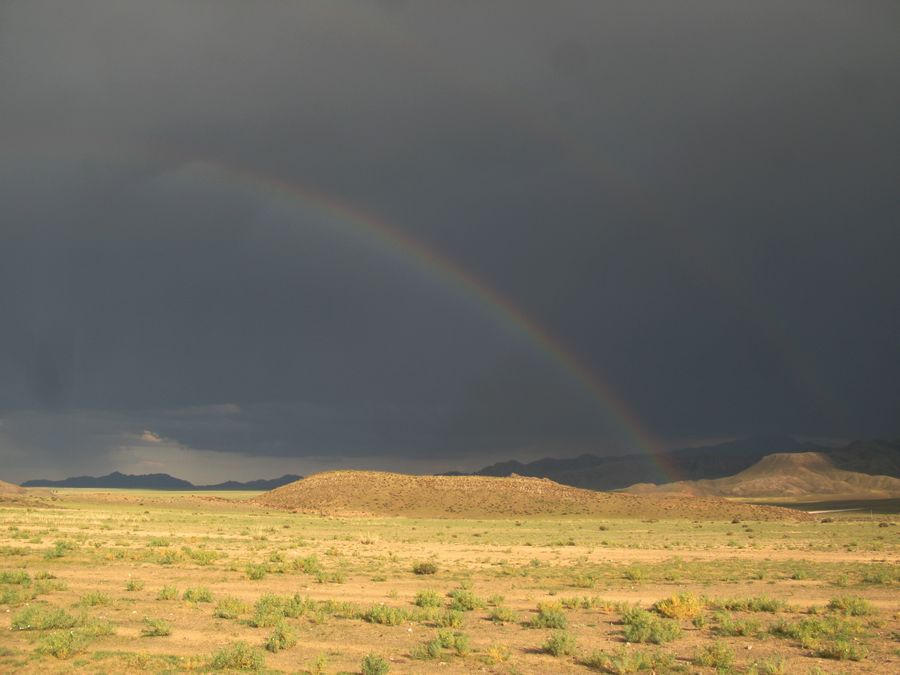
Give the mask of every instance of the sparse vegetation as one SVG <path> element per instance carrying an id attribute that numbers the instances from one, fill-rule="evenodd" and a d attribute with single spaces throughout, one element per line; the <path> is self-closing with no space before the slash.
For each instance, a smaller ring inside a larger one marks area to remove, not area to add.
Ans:
<path id="1" fill-rule="evenodd" d="M 238 641 L 225 646 L 215 653 L 210 660 L 210 667 L 214 670 L 247 671 L 261 670 L 265 662 L 263 653 L 249 646 L 246 642 Z"/>
<path id="2" fill-rule="evenodd" d="M 235 619 L 249 611 L 248 604 L 239 599 L 231 596 L 226 596 L 219 600 L 214 611 L 214 616 L 218 618 L 231 619 Z"/>
<path id="3" fill-rule="evenodd" d="M 543 651 L 557 657 L 571 655 L 575 654 L 576 646 L 576 640 L 574 636 L 567 631 L 559 630 L 553 632 L 544 643 L 542 647 Z"/>
<path id="4" fill-rule="evenodd" d="M 177 600 L 180 594 L 177 588 L 171 585 L 167 585 L 160 589 L 157 595 L 157 600 Z"/>
<path id="5" fill-rule="evenodd" d="M 84 650 L 91 641 L 86 635 L 77 631 L 56 631 L 43 636 L 39 641 L 38 652 L 42 654 L 47 654 L 59 659 L 67 659 Z"/>
<path id="6" fill-rule="evenodd" d="M 705 645 L 698 649 L 693 660 L 696 665 L 714 668 L 720 671 L 726 671 L 732 667 L 735 657 L 734 650 L 726 643 L 722 641 L 716 641 L 711 644 Z"/>
<path id="7" fill-rule="evenodd" d="M 194 672 L 278 669 L 313 673 L 400 670 L 442 671 L 452 675 L 484 669 L 506 672 L 545 672 L 578 664 L 601 673 L 745 672 L 754 675 L 804 674 L 831 660 L 833 669 L 888 675 L 894 657 L 892 637 L 900 634 L 900 617 L 889 608 L 898 575 L 890 563 L 898 545 L 895 532 L 865 518 L 838 515 L 826 526 L 813 519 L 778 523 L 731 516 L 709 519 L 604 518 L 602 530 L 592 518 L 442 519 L 327 518 L 248 507 L 221 499 L 206 501 L 149 493 L 113 504 L 75 500 L 27 513 L 18 507 L 0 509 L 0 609 L 8 611 L 0 671 Z M 422 560 L 436 565 L 437 576 L 412 573 Z M 267 570 L 262 579 L 248 580 L 248 564 Z M 44 558 L 56 542 L 65 542 L 60 558 Z M 345 629 L 361 647 L 340 648 Z M 727 649 L 737 653 L 729 666 L 700 664 L 727 662 Z M 320 640 L 329 646 L 327 652 L 307 648 Z M 368 650 L 374 654 L 368 666 L 359 661 Z M 308 597 L 278 588 L 307 589 Z M 244 639 L 243 649 L 224 642 Z M 291 645 L 302 634 L 303 648 Z"/>
<path id="8" fill-rule="evenodd" d="M 213 601 L 213 596 L 210 590 L 205 587 L 195 587 L 186 589 L 182 595 L 182 599 L 188 602 L 201 603 L 209 603 Z"/>
<path id="9" fill-rule="evenodd" d="M 702 613 L 706 606 L 705 600 L 689 593 L 683 593 L 658 601 L 654 606 L 654 610 L 665 617 L 682 620 L 690 620 Z"/>
<path id="10" fill-rule="evenodd" d="M 568 625 L 568 621 L 564 613 L 559 605 L 554 603 L 543 603 L 538 606 L 538 611 L 532 618 L 529 625 L 533 628 L 565 629 Z"/>
<path id="11" fill-rule="evenodd" d="M 74 627 L 80 622 L 79 618 L 68 613 L 63 609 L 46 605 L 31 605 L 18 612 L 13 616 L 11 624 L 12 630 L 37 630 L 41 631 L 55 629 L 66 629 Z"/>
<path id="12" fill-rule="evenodd" d="M 168 621 L 162 619 L 144 618 L 144 627 L 141 633 L 143 637 L 152 637 L 167 636 L 171 634 L 172 630 L 171 625 Z"/>
<path id="13" fill-rule="evenodd" d="M 866 616 L 874 613 L 874 608 L 871 603 L 863 598 L 856 596 L 841 596 L 831 600 L 828 604 L 827 608 L 831 611 L 850 616 Z"/>
<path id="14" fill-rule="evenodd" d="M 437 573 L 438 569 L 436 564 L 432 562 L 418 562 L 413 566 L 413 570 L 414 574 L 419 575 L 433 575 Z"/>
<path id="15" fill-rule="evenodd" d="M 266 641 L 265 646 L 268 651 L 275 653 L 294 646 L 298 642 L 298 637 L 295 631 L 288 626 L 285 622 L 281 621 L 276 624 L 274 629 Z"/>
<path id="16" fill-rule="evenodd" d="M 452 599 L 449 606 L 451 610 L 461 611 L 472 611 L 485 606 L 485 602 L 474 594 L 471 590 L 464 588 L 453 589 L 448 595 Z"/>
<path id="17" fill-rule="evenodd" d="M 441 596 L 436 592 L 432 590 L 425 590 L 417 592 L 414 600 L 414 604 L 420 607 L 437 607 L 441 606 L 442 602 Z"/>
<path id="18" fill-rule="evenodd" d="M 667 619 L 661 619 L 650 612 L 639 608 L 632 608 L 624 613 L 622 617 L 623 628 L 623 636 L 627 642 L 662 644 L 676 639 L 681 636 L 682 629 L 676 621 Z"/>
<path id="19" fill-rule="evenodd" d="M 615 675 L 652 671 L 658 673 L 675 672 L 674 659 L 671 655 L 659 651 L 653 652 L 634 649 L 619 648 L 612 653 L 608 653 L 601 651 L 593 653 L 583 659 L 583 664 L 594 670 Z"/>
<path id="20" fill-rule="evenodd" d="M 361 665 L 361 671 L 362 675 L 387 675 L 390 670 L 390 664 L 383 658 L 377 655 L 370 653 L 363 658 Z"/>

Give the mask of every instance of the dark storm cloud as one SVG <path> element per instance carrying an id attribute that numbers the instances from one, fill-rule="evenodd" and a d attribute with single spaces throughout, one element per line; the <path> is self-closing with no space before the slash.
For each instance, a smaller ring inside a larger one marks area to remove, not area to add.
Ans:
<path id="1" fill-rule="evenodd" d="M 488 302 L 353 225 L 240 180 L 227 167 L 320 191 L 388 221 L 484 280 L 572 348 L 665 443 L 681 437 L 771 431 L 829 436 L 896 435 L 900 430 L 900 282 L 897 185 L 900 180 L 900 60 L 895 3 L 442 3 L 20 3 L 0 6 L 0 419 L 0 451 L 20 472 L 151 461 L 152 452 L 222 451 L 236 457 L 363 459 L 476 463 L 490 454 L 634 450 L 634 443 L 574 376 Z"/>

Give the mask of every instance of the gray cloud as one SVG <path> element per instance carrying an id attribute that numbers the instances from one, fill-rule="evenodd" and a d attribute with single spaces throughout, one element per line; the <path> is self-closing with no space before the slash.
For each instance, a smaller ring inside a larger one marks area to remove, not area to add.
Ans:
<path id="1" fill-rule="evenodd" d="M 900 159 L 898 11 L 894 3 L 697 3 L 682 3 L 377 3 L 4 3 L 0 10 L 0 355 L 0 453 L 21 472 L 138 461 L 155 450 L 133 440 L 149 429 L 181 453 L 210 452 L 251 463 L 260 457 L 423 467 L 515 453 L 636 450 L 617 422 L 545 348 L 472 288 L 399 250 L 364 226 L 262 187 L 265 181 L 299 185 L 374 215 L 475 276 L 569 346 L 662 441 L 766 431 L 845 437 L 899 434 L 900 269 L 897 265 Z"/>

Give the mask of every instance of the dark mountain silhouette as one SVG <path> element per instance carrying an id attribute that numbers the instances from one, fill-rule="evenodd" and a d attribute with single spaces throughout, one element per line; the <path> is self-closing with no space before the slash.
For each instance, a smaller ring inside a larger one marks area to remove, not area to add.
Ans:
<path id="1" fill-rule="evenodd" d="M 98 477 L 86 476 L 72 477 L 57 481 L 36 479 L 23 482 L 21 487 L 45 487 L 116 488 L 169 490 L 269 490 L 299 480 L 300 476 L 287 474 L 279 478 L 254 480 L 246 482 L 230 481 L 209 485 L 195 485 L 191 482 L 173 477 L 167 474 L 126 475 L 116 471 L 105 476 Z"/>
<path id="2" fill-rule="evenodd" d="M 900 477 L 900 439 L 891 441 L 880 440 L 864 441 L 856 441 L 844 447 L 828 452 L 830 459 L 834 466 L 840 469 L 874 475 Z"/>
<path id="3" fill-rule="evenodd" d="M 768 455 L 810 452 L 820 452 L 827 456 L 835 468 L 878 476 L 900 477 L 900 441 L 856 441 L 842 448 L 829 448 L 811 443 L 801 443 L 788 436 L 755 436 L 710 446 L 683 448 L 663 453 L 662 460 L 645 454 L 605 457 L 587 454 L 567 459 L 545 458 L 527 464 L 513 460 L 495 464 L 477 471 L 474 475 L 495 476 L 507 476 L 514 474 L 531 477 L 545 477 L 563 484 L 598 490 L 622 489 L 637 483 L 665 483 L 723 478 L 735 475 L 751 467 Z"/>
<path id="4" fill-rule="evenodd" d="M 754 436 L 709 446 L 683 448 L 665 452 L 658 458 L 644 454 L 604 457 L 589 454 L 567 459 L 546 458 L 527 463 L 512 460 L 495 464 L 477 471 L 474 475 L 495 476 L 507 476 L 513 473 L 523 476 L 548 478 L 567 485 L 598 490 L 620 489 L 636 483 L 667 483 L 676 480 L 694 480 L 726 477 L 745 470 L 769 454 L 815 451 L 827 451 L 821 446 L 810 443 L 801 443 L 789 436 Z"/>

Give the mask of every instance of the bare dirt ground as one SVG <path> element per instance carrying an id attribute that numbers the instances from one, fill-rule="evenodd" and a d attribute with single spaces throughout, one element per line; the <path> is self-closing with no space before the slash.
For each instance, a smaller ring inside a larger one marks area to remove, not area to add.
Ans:
<path id="1" fill-rule="evenodd" d="M 247 668 L 283 672 L 359 673 L 367 653 L 385 659 L 392 673 L 556 673 L 643 672 L 892 673 L 900 671 L 897 518 L 841 513 L 807 520 L 753 520 L 707 514 L 680 518 L 579 516 L 482 518 L 340 517 L 292 513 L 239 499 L 154 492 L 69 490 L 0 505 L 0 672 L 176 672 Z M 248 645 L 244 655 L 222 653 L 238 642 Z M 655 603 L 682 594 L 673 603 Z"/>

